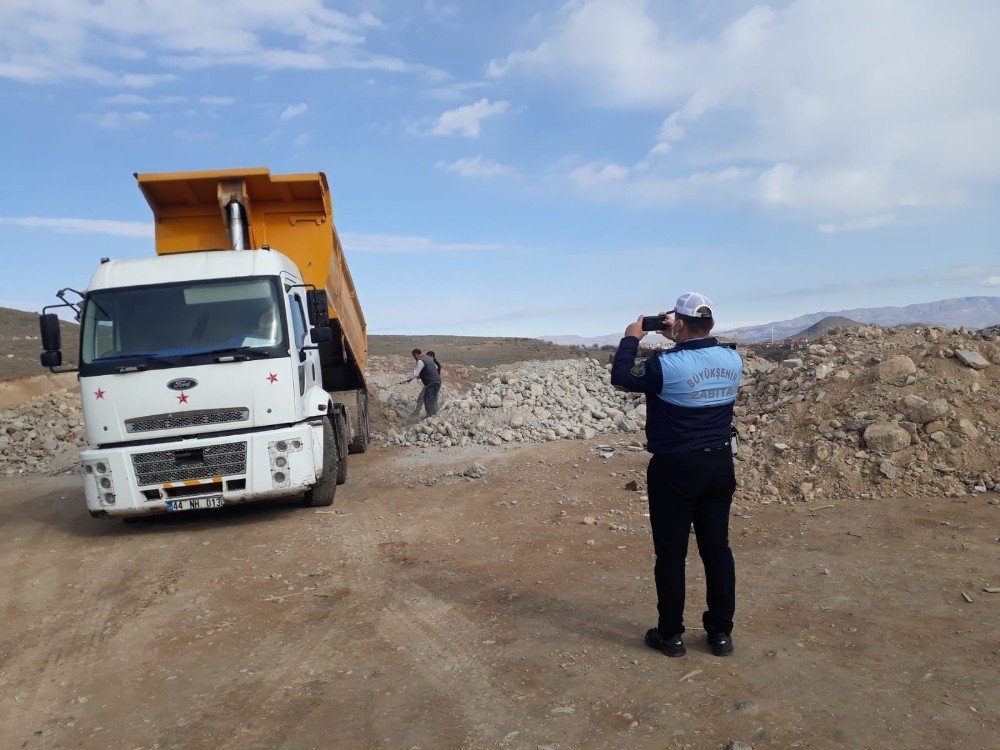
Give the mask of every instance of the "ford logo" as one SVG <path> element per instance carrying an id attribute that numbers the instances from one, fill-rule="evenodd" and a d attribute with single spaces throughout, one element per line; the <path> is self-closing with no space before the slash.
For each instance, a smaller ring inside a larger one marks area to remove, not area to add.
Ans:
<path id="1" fill-rule="evenodd" d="M 179 378 L 170 381 L 166 384 L 168 388 L 177 391 L 182 391 L 191 389 L 198 385 L 198 380 L 191 378 Z"/>

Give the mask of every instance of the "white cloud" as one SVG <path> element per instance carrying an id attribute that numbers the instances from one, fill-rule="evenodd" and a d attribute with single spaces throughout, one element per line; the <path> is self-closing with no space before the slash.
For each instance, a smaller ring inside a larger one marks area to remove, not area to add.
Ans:
<path id="1" fill-rule="evenodd" d="M 517 175 L 517 169 L 480 156 L 460 158 L 452 162 L 441 161 L 437 162 L 436 167 L 445 171 L 454 172 L 464 177 L 494 177 L 503 176 L 512 177 Z"/>
<path id="2" fill-rule="evenodd" d="M 564 192 L 568 186 L 580 191 L 590 198 L 604 203 L 646 208 L 657 208 L 682 203 L 708 203 L 721 200 L 731 205 L 738 203 L 756 178 L 756 171 L 738 167 L 724 167 L 719 169 L 690 171 L 678 174 L 661 174 L 650 168 L 649 163 L 642 161 L 632 165 L 624 165 L 612 162 L 593 161 L 580 165 L 560 165 L 539 179 L 547 183 L 555 190 Z"/>
<path id="3" fill-rule="evenodd" d="M 75 234 L 100 234 L 125 237 L 150 238 L 154 237 L 154 225 L 149 222 L 107 220 L 99 219 L 71 218 L 60 218 L 27 216 L 28 217 L 0 217 L 0 225 L 15 226 L 33 229 L 45 229 L 62 233 Z"/>
<path id="4" fill-rule="evenodd" d="M 510 248 L 500 244 L 469 242 L 444 242 L 420 236 L 356 233 L 342 233 L 340 237 L 347 252 L 380 253 L 460 253 L 493 251 Z M 0 226 L 14 226 L 32 229 L 42 229 L 68 234 L 95 234 L 150 239 L 154 236 L 154 223 L 148 222 L 77 218 L 63 218 L 27 216 L 23 217 L 0 217 Z"/>
<path id="5" fill-rule="evenodd" d="M 133 124 L 144 122 L 150 120 L 150 115 L 143 111 L 135 111 L 125 112 L 113 111 L 99 116 L 95 116 L 94 120 L 99 127 L 107 129 L 117 129 Z"/>
<path id="6" fill-rule="evenodd" d="M 469 81 L 467 82 L 454 82 L 433 88 L 428 91 L 428 96 L 432 98 L 444 101 L 455 101 L 465 97 L 472 91 L 489 86 L 490 84 L 484 81 Z"/>
<path id="7" fill-rule="evenodd" d="M 470 138 L 479 138 L 481 131 L 481 124 L 484 119 L 504 113 L 509 108 L 509 102 L 505 101 L 492 102 L 485 97 L 472 104 L 463 106 L 443 112 L 429 129 L 421 132 L 418 128 L 410 128 L 411 133 L 427 135 L 444 136 L 458 135 Z"/>
<path id="8" fill-rule="evenodd" d="M 376 234 L 343 233 L 341 237 L 346 252 L 385 253 L 433 253 L 478 252 L 504 249 L 504 245 L 483 243 L 457 242 L 441 242 L 425 237 Z"/>
<path id="9" fill-rule="evenodd" d="M 579 186 L 587 188 L 610 182 L 620 182 L 629 176 L 630 168 L 614 163 L 594 163 L 585 164 L 570 171 L 567 178 Z"/>
<path id="10" fill-rule="evenodd" d="M 893 214 L 885 214 L 880 215 L 848 220 L 836 223 L 826 223 L 819 225 L 818 230 L 824 233 L 835 233 L 855 231 L 873 229 L 893 225 L 897 223 L 897 216 Z"/>
<path id="11" fill-rule="evenodd" d="M 198 103 L 214 106 L 228 106 L 235 103 L 235 98 L 224 96 L 202 96 L 198 98 Z"/>
<path id="12" fill-rule="evenodd" d="M 131 93 L 121 93 L 113 96 L 103 97 L 98 100 L 104 104 L 135 106 L 151 105 L 154 101 L 149 97 Z"/>
<path id="13" fill-rule="evenodd" d="M 995 276 L 990 276 L 985 279 L 984 280 L 981 285 L 989 287 L 1000 287 L 1000 275 L 993 275 Z"/>
<path id="14" fill-rule="evenodd" d="M 206 3 L 199 0 L 117 0 L 101 2 L 68 2 L 64 0 L 35 0 L 0 3 L 0 76 L 26 83 L 42 83 L 68 79 L 126 88 L 147 88 L 177 78 L 176 72 L 162 67 L 192 68 L 219 65 L 239 65 L 268 69 L 367 69 L 423 73 L 434 79 L 446 77 L 440 70 L 366 50 L 366 33 L 382 25 L 370 12 L 350 13 L 333 9 L 323 0 L 241 0 L 237 3 Z"/>
<path id="15" fill-rule="evenodd" d="M 117 82 L 118 84 L 127 88 L 134 88 L 143 89 L 152 87 L 159 84 L 177 80 L 177 75 L 172 73 L 166 74 L 144 74 L 126 73 L 115 79 L 110 82 Z"/>
<path id="16" fill-rule="evenodd" d="M 305 113 L 308 109 L 308 105 L 304 103 L 294 105 L 290 105 L 283 110 L 280 115 L 280 120 L 284 121 L 293 119 Z"/>
<path id="17" fill-rule="evenodd" d="M 115 105 L 136 106 L 167 105 L 187 102 L 189 98 L 182 96 L 160 96 L 154 97 L 129 93 L 121 93 L 111 96 L 99 98 L 100 103 Z"/>
<path id="18" fill-rule="evenodd" d="M 538 42 L 490 63 L 486 72 L 495 79 L 521 75 L 571 87 L 592 106 L 628 108 L 662 113 L 661 130 L 649 149 L 653 172 L 669 181 L 690 165 L 754 169 L 760 180 L 745 180 L 743 197 L 769 207 L 840 217 L 887 214 L 913 206 L 953 204 L 1000 180 L 1000 100 L 991 93 L 1000 90 L 1000 70 L 993 29 L 1000 27 L 1000 4 L 878 0 L 794 0 L 772 8 L 760 5 L 722 20 L 703 13 L 696 20 L 674 18 L 672 5 L 641 0 L 571 0 L 553 15 L 540 16 L 534 26 L 542 31 Z M 649 180 L 646 174 L 630 174 L 628 180 Z"/>
<path id="19" fill-rule="evenodd" d="M 845 295 L 850 293 L 866 291 L 885 293 L 887 290 L 928 285 L 951 285 L 957 283 L 966 288 L 985 275 L 987 276 L 997 270 L 996 264 L 988 266 L 957 266 L 936 268 L 913 273 L 906 273 L 904 269 L 887 277 L 873 277 L 865 274 L 862 278 L 842 281 L 832 281 L 799 288 L 783 286 L 778 290 L 746 296 L 745 300 L 779 300 L 791 297 L 814 297 L 825 294 Z"/>

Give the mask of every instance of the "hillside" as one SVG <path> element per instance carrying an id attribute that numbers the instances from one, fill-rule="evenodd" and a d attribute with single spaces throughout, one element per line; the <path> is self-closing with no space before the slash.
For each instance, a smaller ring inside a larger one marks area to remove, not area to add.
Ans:
<path id="1" fill-rule="evenodd" d="M 847 318 L 860 323 L 894 326 L 919 323 L 936 325 L 948 328 L 966 327 L 970 329 L 977 329 L 1000 323 L 1000 296 L 978 296 L 948 299 L 925 303 L 895 307 L 858 308 L 849 310 L 816 312 L 787 320 L 733 329 L 724 332 L 726 336 L 738 341 L 755 342 L 770 339 L 773 332 L 775 338 L 786 338 L 798 333 L 825 318 L 833 316 Z"/>
<path id="2" fill-rule="evenodd" d="M 617 346 L 621 338 L 621 333 L 614 333 L 603 335 L 590 337 L 577 335 L 546 335 L 537 337 L 538 339 L 555 344 L 579 347 L 606 346 Z"/>
<path id="3" fill-rule="evenodd" d="M 45 373 L 39 362 L 41 347 L 37 314 L 23 311 L 0 307 L 0 381 L 38 375 Z M 62 322 L 62 339 L 64 364 L 75 364 L 78 350 L 78 326 L 72 323 Z"/>
<path id="4" fill-rule="evenodd" d="M 435 335 L 398 336 L 394 335 L 369 335 L 369 355 L 400 355 L 409 357 L 412 349 L 419 348 L 423 351 L 434 351 L 445 369 L 449 363 L 486 368 L 528 360 L 552 360 L 591 356 L 581 348 L 554 344 L 533 338 L 482 337 Z"/>

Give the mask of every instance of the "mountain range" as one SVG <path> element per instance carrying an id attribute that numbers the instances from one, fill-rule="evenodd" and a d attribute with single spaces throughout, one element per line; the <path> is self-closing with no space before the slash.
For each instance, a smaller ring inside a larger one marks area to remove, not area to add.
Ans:
<path id="1" fill-rule="evenodd" d="M 752 326 L 745 326 L 718 333 L 725 338 L 749 343 L 767 340 L 773 335 L 775 340 L 787 338 L 802 332 L 825 318 L 832 317 L 848 319 L 844 322 L 871 323 L 886 326 L 925 323 L 951 328 L 965 326 L 973 330 L 1000 323 L 1000 296 L 975 296 L 941 300 L 904 306 L 891 306 L 817 312 L 799 316 L 795 318 Z M 601 336 L 588 337 L 576 335 L 538 336 L 543 340 L 553 343 L 588 347 L 594 345 L 615 345 L 620 339 L 620 332 Z"/>

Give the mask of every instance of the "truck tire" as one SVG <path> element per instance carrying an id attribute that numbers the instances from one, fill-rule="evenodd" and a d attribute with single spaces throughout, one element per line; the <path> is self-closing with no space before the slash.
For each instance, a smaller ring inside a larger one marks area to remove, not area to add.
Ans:
<path id="1" fill-rule="evenodd" d="M 323 418 L 323 472 L 314 485 L 305 493 L 304 504 L 311 507 L 329 506 L 333 504 L 337 483 L 338 453 L 334 428 L 329 418 Z"/>
<path id="2" fill-rule="evenodd" d="M 369 415 L 369 399 L 367 391 L 363 389 L 358 391 L 357 396 L 357 406 L 355 418 L 355 428 L 354 435 L 349 447 L 349 453 L 365 453 L 370 440 Z"/>
<path id="3" fill-rule="evenodd" d="M 340 408 L 335 410 L 334 416 L 337 442 L 337 449 L 338 459 L 336 467 L 336 484 L 343 484 L 347 481 L 348 465 L 348 426 L 346 409 L 341 406 Z"/>

